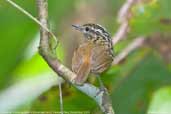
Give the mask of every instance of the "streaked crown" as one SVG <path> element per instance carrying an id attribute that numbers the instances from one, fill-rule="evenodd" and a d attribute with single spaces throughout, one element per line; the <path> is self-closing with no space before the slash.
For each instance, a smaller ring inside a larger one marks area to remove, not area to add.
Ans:
<path id="1" fill-rule="evenodd" d="M 96 40 L 94 39 L 106 40 L 107 41 L 111 38 L 110 35 L 105 28 L 104 28 L 100 25 L 99 24 L 95 24 L 89 23 L 90 24 L 85 24 L 81 26 L 79 25 L 73 25 L 73 27 L 77 30 L 78 30 L 84 34 L 86 36 L 84 37 L 90 40 Z M 101 39 L 99 38 L 103 38 Z"/>

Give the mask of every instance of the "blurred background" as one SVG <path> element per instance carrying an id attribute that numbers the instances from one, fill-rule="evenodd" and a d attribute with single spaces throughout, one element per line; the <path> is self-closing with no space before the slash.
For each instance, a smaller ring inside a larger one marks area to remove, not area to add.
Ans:
<path id="1" fill-rule="evenodd" d="M 129 20 L 129 32 L 122 41 L 114 45 L 116 56 L 137 37 L 141 36 L 145 36 L 145 41 L 142 47 L 133 51 L 119 63 L 113 66 L 101 76 L 104 83 L 108 89 L 111 96 L 113 107 L 116 113 L 117 114 L 171 114 L 171 31 L 171 0 L 137 0 L 137 3 L 133 5 L 130 11 L 131 18 Z M 4 0 L 0 0 L 0 113 L 7 112 L 27 112 L 42 111 L 47 112 L 60 111 L 58 84 L 62 81 L 48 66 L 38 53 L 39 37 L 39 26 L 34 22 L 10 5 Z M 58 56 L 65 65 L 70 68 L 71 64 L 71 59 L 74 50 L 78 45 L 82 36 L 77 32 L 73 30 L 71 26 L 73 24 L 96 23 L 103 25 L 110 32 L 113 37 L 120 25 L 117 20 L 118 12 L 126 0 L 49 0 L 49 18 L 50 28 L 56 35 L 60 41 L 57 51 Z M 87 96 L 66 83 L 62 83 L 62 87 L 63 93 L 64 111 L 86 111 L 92 114 L 100 114 L 102 113 L 95 102 Z M 37 17 L 37 10 L 35 0 L 12 0 L 15 2 L 35 17 Z M 93 84 L 97 85 L 95 78 L 90 78 L 88 81 Z"/>

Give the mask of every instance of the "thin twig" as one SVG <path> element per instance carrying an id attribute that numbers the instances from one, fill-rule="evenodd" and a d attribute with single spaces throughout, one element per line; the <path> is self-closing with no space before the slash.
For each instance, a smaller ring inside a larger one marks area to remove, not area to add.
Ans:
<path id="1" fill-rule="evenodd" d="M 57 44 L 57 39 L 55 35 L 45 26 L 41 23 L 39 22 L 41 21 L 39 21 L 28 12 L 14 2 L 10 0 L 6 0 L 6 2 L 7 2 L 17 9 L 28 17 L 40 26 L 49 33 L 50 33 L 51 37 L 55 39 L 55 40 Z"/>
<path id="2" fill-rule="evenodd" d="M 131 17 L 130 12 L 131 7 L 136 3 L 137 3 L 137 0 L 125 0 L 127 1 L 123 4 L 118 13 L 118 23 L 120 23 L 120 26 L 116 33 L 112 38 L 113 45 L 117 44 L 117 43 L 125 38 L 128 33 L 130 28 L 129 25 L 129 21 Z M 130 44 L 120 53 L 114 58 L 113 65 L 117 64 L 125 58 L 126 58 L 129 53 L 138 48 L 143 44 L 144 40 L 143 36 L 138 38 L 134 38 L 136 39 Z"/>
<path id="3" fill-rule="evenodd" d="M 138 1 L 136 0 L 127 0 L 122 6 L 119 11 L 118 16 L 118 21 L 120 25 L 120 26 L 118 30 L 114 36 L 112 38 L 113 45 L 114 45 L 120 41 L 124 39 L 127 34 L 129 30 L 129 25 L 128 27 L 129 23 L 129 19 L 131 18 L 130 14 L 130 10 L 133 5 Z"/>
<path id="4" fill-rule="evenodd" d="M 115 35 L 114 37 L 113 35 L 112 41 L 114 46 L 116 44 L 126 36 L 129 29 L 128 22 L 124 22 L 126 23 L 122 23 L 122 24 L 119 28 Z"/>
<path id="5" fill-rule="evenodd" d="M 132 7 L 137 0 L 127 0 L 122 6 L 119 11 L 118 14 L 118 19 L 117 19 L 119 23 L 124 23 L 125 21 L 129 21 L 127 20 L 131 17 L 129 17 L 131 7 Z"/>
<path id="6" fill-rule="evenodd" d="M 62 86 L 61 88 L 62 83 L 60 82 L 58 86 L 59 87 L 59 91 L 60 103 L 60 110 L 61 114 L 63 114 L 63 104 L 62 91 Z"/>
<path id="7" fill-rule="evenodd" d="M 144 44 L 145 38 L 143 37 L 139 37 L 137 38 L 130 44 L 124 49 L 123 49 L 121 53 L 120 53 L 114 58 L 113 65 L 115 65 L 119 63 L 121 62 L 119 61 L 121 61 L 125 58 L 126 58 L 127 55 L 134 50 L 140 47 Z"/>

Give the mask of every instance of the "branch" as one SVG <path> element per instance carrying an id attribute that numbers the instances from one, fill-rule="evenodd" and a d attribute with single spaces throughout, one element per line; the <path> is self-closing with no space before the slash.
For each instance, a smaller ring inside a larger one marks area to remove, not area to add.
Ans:
<path id="1" fill-rule="evenodd" d="M 144 44 L 145 38 L 143 37 L 139 37 L 135 39 L 134 40 L 131 44 L 130 44 L 124 49 L 123 49 L 121 53 L 116 56 L 112 64 L 115 65 L 119 63 L 125 58 L 126 58 L 129 53 L 136 49 L 140 47 Z"/>
<path id="2" fill-rule="evenodd" d="M 128 21 L 128 20 L 130 17 L 130 10 L 133 5 L 138 1 L 136 0 L 127 0 L 122 6 L 118 13 L 118 19 L 117 19 L 119 23 L 124 23 L 124 22 Z"/>
<path id="3" fill-rule="evenodd" d="M 76 75 L 66 67 L 63 65 L 61 63 L 56 56 L 56 55 L 50 47 L 49 44 L 50 37 L 49 36 L 49 32 L 45 30 L 45 29 L 41 27 L 40 30 L 40 37 L 41 37 L 40 39 L 39 52 L 48 64 L 57 74 L 61 76 L 66 80 L 72 83 L 74 78 L 76 77 Z M 47 0 L 37 0 L 38 11 L 40 23 L 44 26 L 48 28 L 48 20 L 47 22 L 48 16 L 47 7 L 48 3 L 47 5 Z"/>
<path id="4" fill-rule="evenodd" d="M 129 29 L 128 22 L 126 22 L 122 24 L 121 25 L 116 33 L 116 35 L 112 37 L 112 40 L 114 46 L 116 44 L 126 36 Z"/>
<path id="5" fill-rule="evenodd" d="M 120 26 L 118 30 L 114 36 L 112 38 L 113 45 L 117 44 L 119 41 L 123 40 L 128 33 L 130 28 L 129 27 L 129 21 L 131 17 L 131 15 L 130 10 L 133 5 L 139 1 L 137 0 L 127 0 L 123 5 L 119 11 L 118 14 L 118 23 L 120 23 Z M 125 58 L 126 58 L 129 53 L 138 48 L 142 46 L 143 45 L 145 40 L 144 37 L 137 37 L 139 38 L 135 38 L 135 40 L 124 49 L 123 50 L 122 52 L 115 57 L 113 63 L 111 64 L 115 65 L 119 63 Z"/>
<path id="6" fill-rule="evenodd" d="M 62 64 L 60 62 L 54 53 L 53 53 L 54 51 L 50 48 L 49 43 L 49 34 L 45 29 L 41 27 L 40 30 L 40 42 L 39 51 L 42 56 L 47 63 L 58 75 L 62 77 L 66 80 L 72 84 L 78 89 L 92 98 L 97 102 L 101 109 L 105 114 L 114 114 L 114 113 L 111 102 L 110 103 L 110 98 L 107 91 L 106 90 L 102 91 L 98 88 L 90 84 L 86 83 L 82 86 L 75 85 L 74 81 L 73 80 L 76 76 L 76 74 L 71 71 L 66 67 Z M 48 28 L 48 18 L 47 5 L 47 0 L 37 0 L 37 4 L 39 17 L 40 22 L 46 27 Z"/>
<path id="7" fill-rule="evenodd" d="M 129 20 L 131 16 L 130 15 L 130 10 L 133 5 L 138 1 L 136 0 L 127 0 L 121 8 L 118 14 L 118 21 L 120 24 L 120 26 L 118 30 L 114 36 L 112 37 L 113 45 L 114 45 L 120 41 L 120 40 L 124 39 L 124 38 L 127 34 L 129 30 L 129 25 L 128 27 L 129 23 Z"/>

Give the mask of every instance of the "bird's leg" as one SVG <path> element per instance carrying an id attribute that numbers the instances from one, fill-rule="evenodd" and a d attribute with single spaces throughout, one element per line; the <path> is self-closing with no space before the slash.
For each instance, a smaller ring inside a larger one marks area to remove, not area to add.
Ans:
<path id="1" fill-rule="evenodd" d="M 105 88 L 103 83 L 99 75 L 95 76 L 97 77 L 98 82 L 100 86 L 100 88 Z"/>
<path id="2" fill-rule="evenodd" d="M 106 91 L 106 89 L 99 75 L 96 75 L 98 82 L 100 86 L 100 91 L 95 95 L 98 96 L 102 91 Z"/>

